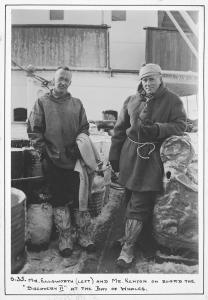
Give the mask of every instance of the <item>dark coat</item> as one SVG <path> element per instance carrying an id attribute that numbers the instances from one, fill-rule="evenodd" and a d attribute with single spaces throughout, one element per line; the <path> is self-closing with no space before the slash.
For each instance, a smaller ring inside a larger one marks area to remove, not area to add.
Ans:
<path id="1" fill-rule="evenodd" d="M 139 90 L 135 95 L 128 97 L 124 104 L 114 129 L 114 134 L 112 138 L 112 142 L 109 155 L 109 160 L 119 160 L 119 167 L 120 171 L 119 178 L 119 183 L 132 191 L 161 191 L 162 189 L 163 166 L 160 157 L 160 147 L 163 141 L 168 137 L 172 135 L 182 135 L 186 127 L 186 114 L 182 102 L 179 97 L 170 91 L 162 84 L 161 85 L 152 99 L 147 104 L 143 89 Z M 148 119 L 159 125 L 159 135 L 153 141 L 146 136 L 142 135 L 141 126 L 141 121 L 146 119 Z M 138 150 L 138 142 L 143 143 L 148 142 L 152 142 L 155 144 L 147 144 Z M 147 157 L 149 150 L 153 149 L 154 145 L 155 149 L 150 155 L 150 159 L 144 159 L 139 156 Z"/>
<path id="2" fill-rule="evenodd" d="M 84 108 L 82 103 L 79 99 L 72 97 L 70 93 L 67 93 L 66 95 L 59 98 L 54 97 L 52 92 L 44 94 L 44 95 L 36 101 L 28 119 L 27 130 L 30 139 L 35 148 L 42 152 L 46 152 L 49 157 L 56 166 L 61 168 L 73 170 L 76 162 L 76 159 L 67 155 L 66 150 L 69 152 L 74 146 L 78 134 L 83 133 L 89 134 L 88 130 L 89 126 Z"/>

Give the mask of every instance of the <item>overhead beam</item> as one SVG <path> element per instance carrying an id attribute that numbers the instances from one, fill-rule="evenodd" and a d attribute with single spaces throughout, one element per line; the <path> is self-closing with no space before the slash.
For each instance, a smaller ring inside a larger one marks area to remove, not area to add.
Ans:
<path id="1" fill-rule="evenodd" d="M 191 30 L 195 35 L 198 39 L 198 27 L 193 21 L 189 14 L 185 11 L 179 11 L 179 12 L 187 24 Z"/>
<path id="2" fill-rule="evenodd" d="M 166 11 L 166 12 L 173 23 L 181 35 L 184 40 L 187 44 L 190 49 L 195 56 L 197 59 L 198 57 L 198 53 L 197 51 L 188 38 L 181 27 L 180 26 L 177 21 L 174 17 L 170 11 Z"/>

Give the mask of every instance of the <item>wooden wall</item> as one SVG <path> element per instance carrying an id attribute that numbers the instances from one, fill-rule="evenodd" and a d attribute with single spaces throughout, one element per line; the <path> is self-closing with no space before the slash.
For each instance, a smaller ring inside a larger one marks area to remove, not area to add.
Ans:
<path id="1" fill-rule="evenodd" d="M 37 67 L 42 67 L 47 68 L 56 67 L 62 65 L 66 65 L 73 68 L 100 69 L 108 68 L 108 30 L 107 26 L 89 26 L 81 25 L 77 26 L 69 25 L 17 25 L 12 27 L 12 59 L 21 66 L 26 66 L 31 64 Z"/>
<path id="2" fill-rule="evenodd" d="M 197 60 L 196 58 L 189 48 L 186 43 L 183 39 L 178 31 L 164 28 L 158 28 L 149 27 L 145 28 L 146 32 L 146 51 L 145 55 L 146 59 L 146 63 L 156 63 L 160 65 L 162 69 L 166 70 L 185 71 L 197 71 Z M 192 40 L 195 46 L 197 46 L 192 34 L 190 33 L 186 33 L 188 37 Z"/>

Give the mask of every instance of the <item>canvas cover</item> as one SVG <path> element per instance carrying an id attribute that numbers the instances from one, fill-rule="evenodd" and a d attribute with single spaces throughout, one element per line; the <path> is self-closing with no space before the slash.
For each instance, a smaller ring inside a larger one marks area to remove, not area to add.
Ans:
<path id="1" fill-rule="evenodd" d="M 160 153 L 164 168 L 164 176 L 163 181 L 164 191 L 156 200 L 153 218 L 153 227 L 154 235 L 158 244 L 174 250 L 185 248 L 197 252 L 198 250 L 198 210 L 197 167 L 197 160 L 188 134 L 183 136 L 173 136 L 165 140 L 161 147 Z"/>

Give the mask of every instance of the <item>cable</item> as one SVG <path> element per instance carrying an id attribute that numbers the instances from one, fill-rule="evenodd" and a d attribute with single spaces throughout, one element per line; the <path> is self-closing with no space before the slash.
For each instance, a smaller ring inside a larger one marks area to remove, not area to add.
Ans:
<path id="1" fill-rule="evenodd" d="M 32 70 L 30 71 L 17 64 L 14 60 L 12 60 L 12 64 L 22 70 L 29 74 L 29 75 L 42 83 L 42 85 L 50 90 L 50 87 L 49 89 L 48 84 L 51 82 L 42 77 L 35 74 L 34 75 L 34 70 Z"/>
<path id="2" fill-rule="evenodd" d="M 129 140 L 134 143 L 138 145 L 137 148 L 137 154 L 140 158 L 144 159 L 148 159 L 150 158 L 150 154 L 155 150 L 155 141 L 154 143 L 152 142 L 145 142 L 143 143 L 137 142 L 133 140 L 129 137 L 128 138 Z M 147 157 L 141 155 L 139 151 L 140 149 L 141 148 L 147 146 L 147 145 L 151 145 L 152 147 L 147 154 L 149 156 L 145 156 Z"/>

